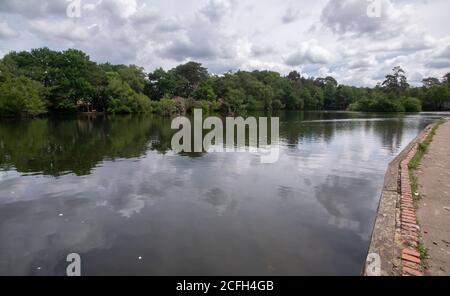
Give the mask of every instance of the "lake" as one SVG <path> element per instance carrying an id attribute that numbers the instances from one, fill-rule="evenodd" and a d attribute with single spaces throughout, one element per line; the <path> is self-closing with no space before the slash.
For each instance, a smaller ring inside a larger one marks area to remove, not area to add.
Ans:
<path id="1" fill-rule="evenodd" d="M 280 115 L 280 159 L 274 164 L 262 164 L 258 155 L 247 153 L 202 153 L 176 154 L 171 151 L 171 119 L 153 116 L 74 117 L 69 119 L 47 118 L 18 121 L 0 121 L 0 275 L 65 275 L 67 265 L 66 256 L 70 253 L 80 253 L 82 264 L 82 275 L 360 275 L 365 259 L 387 165 L 424 127 L 442 116 L 436 112 L 406 115 L 339 112 L 285 112 Z"/>

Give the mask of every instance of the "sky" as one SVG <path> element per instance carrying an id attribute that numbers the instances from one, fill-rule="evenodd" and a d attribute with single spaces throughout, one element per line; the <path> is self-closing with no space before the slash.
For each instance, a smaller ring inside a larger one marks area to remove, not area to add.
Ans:
<path id="1" fill-rule="evenodd" d="M 0 57 L 11 51 L 27 50 L 45 46 L 55 50 L 75 48 L 85 51 L 94 61 L 140 65 L 150 72 L 159 67 L 169 69 L 179 64 L 193 60 L 201 63 L 215 74 L 240 70 L 273 70 L 285 74 L 296 69 L 305 76 L 334 76 L 339 83 L 361 86 L 375 86 L 396 66 L 400 66 L 406 70 L 409 82 L 419 86 L 422 79 L 431 76 L 440 78 L 450 71 L 450 1 L 446 0 L 290 0 L 65 0 L 0 0 Z"/>

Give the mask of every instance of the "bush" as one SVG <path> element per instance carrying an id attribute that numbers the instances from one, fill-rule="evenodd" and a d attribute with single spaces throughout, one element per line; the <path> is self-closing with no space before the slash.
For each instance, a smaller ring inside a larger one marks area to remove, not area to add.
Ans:
<path id="1" fill-rule="evenodd" d="M 363 98 L 351 104 L 350 103 L 349 110 L 352 111 L 370 111 L 370 105 L 371 101 L 368 98 L 364 97 Z"/>
<path id="2" fill-rule="evenodd" d="M 124 82 L 117 73 L 108 73 L 108 85 L 106 91 L 107 97 L 108 95 L 107 111 L 113 113 L 143 113 L 150 112 L 152 108 L 149 98 L 143 94 L 137 93 L 130 87 L 128 83 Z"/>
<path id="3" fill-rule="evenodd" d="M 150 99 L 146 96 L 142 94 L 138 93 L 136 93 L 133 97 L 134 105 L 133 112 L 138 113 L 148 113 L 152 111 L 152 107 L 150 101 Z"/>
<path id="4" fill-rule="evenodd" d="M 27 115 L 36 116 L 47 112 L 46 105 L 43 98 L 44 89 L 40 83 L 32 80 L 23 76 L 13 79 L 9 79 L 0 84 L 0 113 L 7 115 Z"/>
<path id="5" fill-rule="evenodd" d="M 417 98 L 411 97 L 404 99 L 403 103 L 405 111 L 408 112 L 418 112 L 422 111 L 422 105 L 421 101 Z"/>
<path id="6" fill-rule="evenodd" d="M 194 104 L 194 109 L 203 109 L 201 110 L 205 113 L 209 113 L 210 111 L 210 102 L 209 102 L 205 100 L 199 100 L 201 101 L 196 101 Z"/>
<path id="7" fill-rule="evenodd" d="M 381 112 L 404 112 L 405 110 L 400 100 L 398 99 L 393 98 L 389 98 L 383 95 L 379 95 L 374 98 L 376 99 L 370 102 L 369 109 L 370 111 Z"/>
<path id="8" fill-rule="evenodd" d="M 151 101 L 152 109 L 153 112 L 159 115 L 166 116 L 171 116 L 177 113 L 177 107 L 175 103 L 172 99 L 164 98 L 159 101 Z"/>

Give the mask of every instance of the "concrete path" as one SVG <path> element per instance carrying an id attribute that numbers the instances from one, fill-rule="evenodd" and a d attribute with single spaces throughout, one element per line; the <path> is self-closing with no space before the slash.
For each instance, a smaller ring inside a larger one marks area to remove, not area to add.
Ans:
<path id="1" fill-rule="evenodd" d="M 450 275 L 450 120 L 439 127 L 427 152 L 424 156 L 418 169 L 415 174 L 418 178 L 419 188 L 421 199 L 418 204 L 417 218 L 420 224 L 424 245 L 428 250 L 428 255 L 430 258 L 425 261 L 427 268 L 425 272 L 426 275 Z"/>

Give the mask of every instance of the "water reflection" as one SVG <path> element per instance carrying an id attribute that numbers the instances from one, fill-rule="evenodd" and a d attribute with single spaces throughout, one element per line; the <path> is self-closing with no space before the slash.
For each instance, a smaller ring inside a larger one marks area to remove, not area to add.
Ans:
<path id="1" fill-rule="evenodd" d="M 293 113 L 280 114 L 281 155 L 276 164 L 261 164 L 257 155 L 241 153 L 204 153 L 175 155 L 169 150 L 172 132 L 169 119 L 137 116 L 118 117 L 77 118 L 66 120 L 44 119 L 16 122 L 0 122 L 0 275 L 63 275 L 66 267 L 65 256 L 73 251 L 81 254 L 84 274 L 176 275 L 233 274 L 241 275 L 358 274 L 365 254 L 387 162 L 426 125 L 440 116 L 430 114 L 401 116 L 336 112 Z"/>

